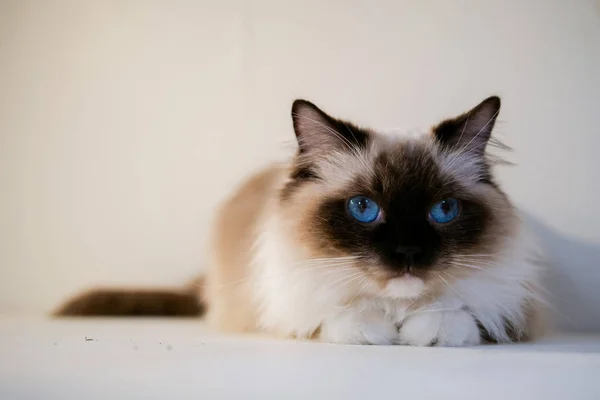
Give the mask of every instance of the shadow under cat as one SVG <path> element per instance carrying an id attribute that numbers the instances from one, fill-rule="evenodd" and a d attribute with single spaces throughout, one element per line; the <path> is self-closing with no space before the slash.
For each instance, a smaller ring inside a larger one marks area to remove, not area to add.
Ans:
<path id="1" fill-rule="evenodd" d="M 598 266 L 600 258 L 600 247 L 595 245 L 572 239 L 558 233 L 547 226 L 528 213 L 522 211 L 521 216 L 540 242 L 549 262 L 549 268 L 546 278 L 547 299 L 552 307 L 550 314 L 551 320 L 557 330 L 564 331 L 587 332 L 597 331 L 600 323 L 600 308 L 590 301 L 591 294 L 598 290 L 600 286 L 600 270 Z"/>

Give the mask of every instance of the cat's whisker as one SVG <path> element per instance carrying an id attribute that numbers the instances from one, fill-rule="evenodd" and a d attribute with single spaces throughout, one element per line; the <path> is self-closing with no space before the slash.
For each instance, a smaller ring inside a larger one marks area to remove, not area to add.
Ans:
<path id="1" fill-rule="evenodd" d="M 305 266 L 301 265 L 297 265 L 292 271 L 287 272 L 291 274 L 295 273 L 299 273 L 307 271 L 322 270 L 338 270 L 342 267 L 346 267 L 349 269 L 353 269 L 358 268 L 351 263 L 339 261 L 341 262 L 334 262 L 314 264 L 310 264 Z"/>
<path id="2" fill-rule="evenodd" d="M 492 259 L 482 258 L 470 258 L 456 257 L 452 257 L 453 262 L 454 261 L 465 262 L 471 264 L 481 265 L 482 266 L 486 265 L 495 267 L 503 265 L 503 263 L 501 262 L 496 261 Z"/>
<path id="3" fill-rule="evenodd" d="M 413 312 L 410 313 L 411 315 L 418 314 L 434 312 L 439 312 L 458 311 L 462 309 L 459 307 L 454 307 L 452 308 L 446 308 L 430 309 L 424 308 L 426 309 L 417 310 Z"/>
<path id="4" fill-rule="evenodd" d="M 365 275 L 363 271 L 357 271 L 356 273 L 348 275 L 336 280 L 335 281 L 324 286 L 333 291 L 335 291 L 342 288 L 343 287 L 348 285 L 353 281 Z"/>
<path id="5" fill-rule="evenodd" d="M 300 265 L 295 266 L 295 270 L 298 271 L 310 270 L 317 269 L 327 269 L 330 267 L 337 267 L 342 266 L 355 267 L 354 264 L 347 262 L 333 262 L 329 263 L 320 263 L 316 264 Z"/>
<path id="6" fill-rule="evenodd" d="M 322 262 L 308 263 L 303 263 L 294 265 L 292 266 L 296 269 L 300 269 L 302 270 L 308 268 L 325 268 L 328 266 L 337 266 L 341 265 L 352 266 L 356 266 L 355 262 L 352 260 L 344 261 L 346 260 L 341 260 L 339 261 L 332 261 L 328 262 L 324 261 Z"/>
<path id="7" fill-rule="evenodd" d="M 475 260 L 471 259 L 467 260 L 456 259 L 455 262 L 463 263 L 466 264 L 470 265 L 474 267 L 478 267 L 482 269 L 487 269 L 483 267 L 492 268 L 500 268 L 502 264 L 491 262 L 492 261 Z"/>
<path id="8" fill-rule="evenodd" d="M 455 258 L 450 262 L 456 262 L 465 263 L 471 265 L 477 266 L 481 268 L 485 266 L 490 266 L 494 267 L 499 265 L 501 264 L 497 264 L 478 259 L 465 259 Z"/>
<path id="9" fill-rule="evenodd" d="M 448 263 L 454 266 L 457 266 L 469 268 L 480 271 L 489 272 L 489 271 L 484 268 L 477 266 L 469 264 L 458 262 L 453 262 L 451 261 Z"/>
<path id="10" fill-rule="evenodd" d="M 323 271 L 322 271 L 316 276 L 318 277 L 322 277 L 326 275 L 329 275 L 342 272 L 351 271 L 355 271 L 358 269 L 355 267 L 348 267 L 346 268 L 334 269 Z"/>
<path id="11" fill-rule="evenodd" d="M 443 274 L 451 279 L 456 280 L 456 277 L 448 272 L 446 271 L 439 271 Z"/>
<path id="12" fill-rule="evenodd" d="M 301 262 L 320 261 L 339 260 L 349 260 L 361 258 L 363 256 L 357 255 L 354 255 L 350 256 L 332 257 L 316 258 L 312 258 L 300 261 Z"/>
<path id="13" fill-rule="evenodd" d="M 412 301 L 403 307 L 403 311 L 406 311 L 419 300 L 425 296 L 429 296 L 430 294 L 427 292 L 423 292 L 423 293 L 414 298 Z"/>
<path id="14" fill-rule="evenodd" d="M 312 266 L 309 266 L 305 268 L 299 268 L 289 271 L 278 274 L 266 276 L 257 277 L 257 278 L 251 276 L 247 277 L 220 285 L 217 289 L 218 290 L 244 283 L 250 281 L 258 282 L 271 279 L 287 277 L 288 276 L 294 274 L 322 269 L 326 269 L 325 273 L 326 272 L 341 272 L 356 269 L 356 267 L 350 266 L 346 263 L 340 264 L 328 264 Z M 193 285 L 200 287 L 204 286 L 197 284 Z M 348 268 L 341 268 L 346 267 Z"/>
<path id="15" fill-rule="evenodd" d="M 344 287 L 349 285 L 353 282 L 357 280 L 362 278 L 364 280 L 368 278 L 362 273 L 357 273 L 355 274 L 349 275 L 332 283 L 326 284 L 320 289 L 326 289 L 334 292 L 338 291 Z M 333 286 L 337 284 L 337 286 Z"/>
<path id="16" fill-rule="evenodd" d="M 219 290 L 247 282 L 251 280 L 258 282 L 271 279 L 287 277 L 292 274 L 298 274 L 304 272 L 312 271 L 322 269 L 327 271 L 323 272 L 329 274 L 329 273 L 342 272 L 356 269 L 356 267 L 349 265 L 349 262 L 359 260 L 362 256 L 347 256 L 343 257 L 336 257 L 312 259 L 301 261 L 295 264 L 298 268 L 278 274 L 256 278 L 252 277 L 247 277 L 234 281 L 226 283 L 218 287 L 217 290 Z M 202 285 L 194 284 L 199 287 Z"/>
<path id="17" fill-rule="evenodd" d="M 307 265 L 320 264 L 332 263 L 343 262 L 347 263 L 353 261 L 360 260 L 360 257 L 349 257 L 345 258 L 339 257 L 341 258 L 319 259 L 315 259 L 300 261 L 294 264 L 294 265 L 299 266 Z"/>
<path id="18" fill-rule="evenodd" d="M 506 254 L 506 251 L 502 251 L 500 252 L 490 253 L 470 254 L 457 254 L 454 256 L 459 257 L 487 257 L 499 255 Z"/>
<path id="19" fill-rule="evenodd" d="M 346 262 L 346 263 L 358 260 L 358 258 L 353 258 L 345 259 L 341 258 L 337 259 L 333 258 L 331 259 L 312 260 L 300 261 L 295 263 L 292 265 L 299 266 L 315 265 L 322 264 L 333 263 Z"/>
<path id="20" fill-rule="evenodd" d="M 351 305 L 368 287 L 372 283 L 371 279 L 368 276 L 364 278 L 364 280 L 363 284 L 361 288 L 355 295 L 348 303 L 347 307 Z"/>
<path id="21" fill-rule="evenodd" d="M 462 297 L 459 292 L 455 289 L 453 285 L 451 284 L 445 279 L 440 275 L 438 275 L 438 278 L 442 281 L 445 286 L 456 294 L 458 298 L 461 298 Z M 440 271 L 443 273 L 448 276 L 452 279 L 455 279 L 455 277 L 449 274 L 444 271 Z"/>
<path id="22" fill-rule="evenodd" d="M 339 305 L 334 307 L 337 309 L 348 309 L 351 305 L 352 307 L 352 303 L 363 289 L 361 287 L 361 289 L 350 301 L 346 302 L 347 304 L 343 306 Z M 361 278 L 363 279 L 358 282 L 359 285 L 363 284 L 363 288 L 368 286 L 370 284 L 369 279 L 366 275 Z"/>
<path id="23" fill-rule="evenodd" d="M 354 266 L 343 265 L 339 265 L 341 266 L 336 266 L 329 268 L 321 269 L 317 270 L 314 277 L 324 277 L 330 275 L 342 273 L 347 273 L 348 271 L 352 271 L 356 272 L 360 269 Z"/>
<path id="24" fill-rule="evenodd" d="M 462 264 L 452 263 L 452 266 L 457 267 L 464 267 L 476 270 L 478 271 L 487 272 L 489 272 L 485 270 L 485 269 L 477 267 L 466 265 Z"/>

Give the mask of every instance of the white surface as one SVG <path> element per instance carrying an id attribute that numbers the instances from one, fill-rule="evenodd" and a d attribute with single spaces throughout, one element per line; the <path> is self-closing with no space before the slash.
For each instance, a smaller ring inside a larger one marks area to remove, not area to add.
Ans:
<path id="1" fill-rule="evenodd" d="M 0 309 L 38 312 L 52 308 L 68 294 L 93 284 L 180 284 L 202 268 L 205 258 L 204 245 L 214 205 L 248 172 L 294 147 L 289 108 L 294 97 L 307 97 L 331 112 L 386 131 L 423 130 L 440 119 L 468 109 L 493 92 L 505 100 L 496 133 L 516 151 L 508 157 L 519 166 L 500 170 L 503 186 L 526 211 L 552 229 L 541 229 L 560 267 L 553 279 L 559 312 L 572 318 L 574 328 L 600 328 L 600 215 L 597 211 L 599 194 L 600 146 L 600 14 L 597 2 L 553 0 L 327 1 L 226 0 L 222 1 L 0 1 Z"/>
<path id="2" fill-rule="evenodd" d="M 534 344 L 456 349 L 330 345 L 304 342 L 282 341 L 252 337 L 226 337 L 207 332 L 200 321 L 136 320 L 92 320 L 52 321 L 36 319 L 14 319 L 0 317 L 0 399 L 132 399 L 293 398 L 312 398 L 503 399 L 598 399 L 600 395 L 600 337 L 571 336 Z"/>

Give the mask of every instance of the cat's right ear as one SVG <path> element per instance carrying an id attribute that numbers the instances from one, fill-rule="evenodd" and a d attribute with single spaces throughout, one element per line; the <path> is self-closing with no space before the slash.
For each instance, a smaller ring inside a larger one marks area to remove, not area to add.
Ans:
<path id="1" fill-rule="evenodd" d="M 292 115 L 293 125 L 299 147 L 300 154 L 306 154 L 316 152 L 322 154 L 352 148 L 360 148 L 365 146 L 367 142 L 368 134 L 349 123 L 344 122 L 333 118 L 324 112 L 311 102 L 299 99 L 293 102 L 292 111 Z"/>
<path id="2" fill-rule="evenodd" d="M 500 111 L 501 101 L 499 97 L 495 96 L 491 96 L 466 113 L 454 118 L 445 121 L 434 127 L 433 132 L 437 140 L 447 148 L 465 153 L 477 157 L 483 156 L 487 144 L 490 138 L 498 115 Z"/>

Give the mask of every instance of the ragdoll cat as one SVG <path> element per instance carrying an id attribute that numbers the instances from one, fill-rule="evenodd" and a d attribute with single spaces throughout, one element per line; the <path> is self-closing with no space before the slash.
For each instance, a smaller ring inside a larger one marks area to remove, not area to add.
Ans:
<path id="1" fill-rule="evenodd" d="M 525 232 L 513 206 L 492 175 L 493 161 L 485 152 L 500 108 L 500 98 L 490 97 L 463 115 L 442 122 L 421 138 L 387 135 L 332 118 L 308 101 L 296 100 L 292 108 L 293 125 L 299 150 L 288 165 L 273 165 L 247 180 L 220 209 L 213 233 L 212 255 L 200 296 L 208 306 L 207 319 L 211 326 L 228 331 L 255 331 L 279 336 L 354 344 L 390 344 L 459 346 L 527 340 L 540 333 L 540 266 L 532 257 L 533 244 Z M 196 295 L 188 291 L 167 299 L 168 293 L 146 293 L 146 301 L 137 302 L 133 293 L 119 301 L 119 291 L 95 291 L 73 300 L 57 312 L 61 315 L 172 313 L 195 313 Z"/>

